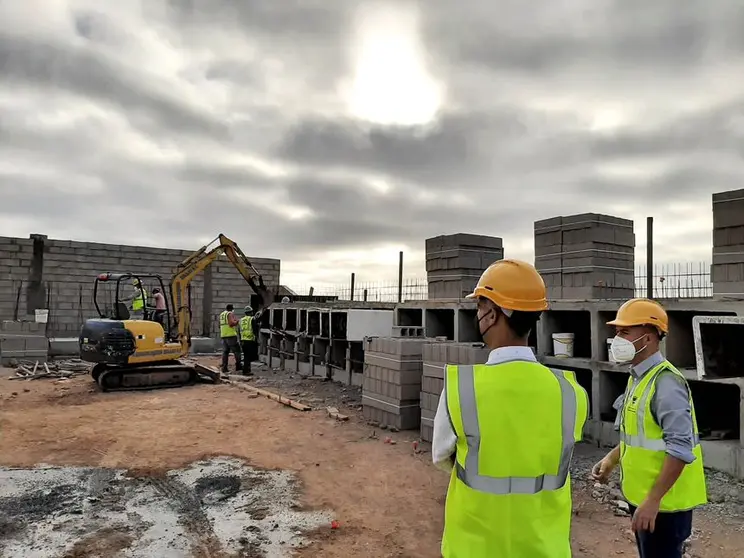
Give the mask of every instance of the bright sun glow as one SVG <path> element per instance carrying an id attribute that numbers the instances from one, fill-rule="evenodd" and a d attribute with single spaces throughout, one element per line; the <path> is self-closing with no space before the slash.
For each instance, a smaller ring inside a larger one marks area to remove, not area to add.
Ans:
<path id="1" fill-rule="evenodd" d="M 355 69 L 350 82 L 344 86 L 344 94 L 350 111 L 356 118 L 382 125 L 423 125 L 433 121 L 443 102 L 442 87 L 429 74 L 425 65 L 424 49 L 419 36 L 418 12 L 416 8 L 381 2 L 359 8 L 356 14 L 353 39 L 351 47 Z"/>

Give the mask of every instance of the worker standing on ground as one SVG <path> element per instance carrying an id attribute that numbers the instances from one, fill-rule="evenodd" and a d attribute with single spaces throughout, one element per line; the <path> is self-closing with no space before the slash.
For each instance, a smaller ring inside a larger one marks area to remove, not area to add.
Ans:
<path id="1" fill-rule="evenodd" d="M 627 301 L 619 309 L 615 319 L 607 323 L 617 329 L 610 349 L 615 361 L 632 365 L 619 417 L 620 443 L 592 471 L 595 480 L 605 483 L 618 463 L 622 471 L 621 490 L 631 507 L 632 525 L 641 558 L 683 558 L 684 542 L 692 533 L 693 509 L 707 502 L 706 485 L 694 405 L 687 380 L 659 351 L 660 342 L 668 332 L 668 317 L 662 306 L 655 301 L 640 298 Z"/>
<path id="2" fill-rule="evenodd" d="M 529 334 L 548 305 L 544 281 L 532 265 L 517 260 L 501 260 L 491 265 L 482 275 L 474 291 L 469 297 L 477 300 L 476 328 L 491 351 L 487 364 L 473 366 L 447 365 L 445 376 L 445 385 L 434 421 L 432 456 L 436 465 L 451 472 L 446 502 L 442 554 L 446 558 L 567 558 L 571 557 L 570 536 L 572 501 L 569 467 L 575 443 L 581 439 L 588 412 L 588 397 L 571 372 L 550 369 L 538 363 L 528 343 Z"/>
<path id="3" fill-rule="evenodd" d="M 228 366 L 229 356 L 232 351 L 235 358 L 235 369 L 236 373 L 240 373 L 242 369 L 241 364 L 241 351 L 237 328 L 239 321 L 233 311 L 235 307 L 231 304 L 227 304 L 225 310 L 220 315 L 220 334 L 223 346 L 221 370 L 223 374 L 228 374 Z"/>
<path id="4" fill-rule="evenodd" d="M 256 332 L 254 326 L 253 310 L 251 306 L 245 306 L 245 315 L 240 319 L 239 324 L 241 343 L 241 347 L 243 355 L 243 374 L 247 376 L 252 375 L 251 367 L 251 363 L 257 359 L 258 355 L 256 337 Z"/>

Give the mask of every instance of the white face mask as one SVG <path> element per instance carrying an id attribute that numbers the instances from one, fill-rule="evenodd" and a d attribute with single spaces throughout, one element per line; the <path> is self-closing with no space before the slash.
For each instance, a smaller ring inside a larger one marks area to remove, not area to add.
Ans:
<path id="1" fill-rule="evenodd" d="M 643 337 L 643 335 L 632 342 L 619 336 L 615 336 L 611 344 L 610 349 L 614 360 L 619 363 L 627 363 L 633 360 L 633 359 L 638 353 L 646 348 L 645 344 L 640 350 L 636 350 L 634 343 Z"/>

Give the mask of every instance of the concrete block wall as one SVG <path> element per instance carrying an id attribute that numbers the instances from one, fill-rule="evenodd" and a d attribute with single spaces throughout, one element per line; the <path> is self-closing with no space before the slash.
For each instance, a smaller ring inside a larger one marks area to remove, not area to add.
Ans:
<path id="1" fill-rule="evenodd" d="M 633 230 L 633 221 L 606 215 L 588 213 L 579 215 L 556 217 L 534 222 L 535 248 L 535 265 L 547 284 L 549 300 L 569 299 L 580 300 L 630 298 L 633 296 L 635 283 L 634 264 L 635 236 Z"/>
<path id="2" fill-rule="evenodd" d="M 444 386 L 445 368 L 447 364 L 473 365 L 487 362 L 489 351 L 482 343 L 438 343 L 434 342 L 423 347 L 422 356 L 423 364 L 420 400 L 421 412 L 421 437 L 423 441 L 431 442 L 433 437 L 433 424 L 440 397 Z"/>
<path id="3" fill-rule="evenodd" d="M 46 362 L 49 351 L 49 342 L 45 334 L 44 324 L 28 321 L 15 321 L 5 320 L 0 323 L 0 365 L 8 365 L 20 360 L 24 360 Z"/>
<path id="4" fill-rule="evenodd" d="M 744 189 L 713 194 L 712 198 L 713 216 L 713 250 L 711 272 L 711 278 L 714 296 L 737 299 L 744 299 Z"/>
<path id="5" fill-rule="evenodd" d="M 423 339 L 387 338 L 369 338 L 365 344 L 364 351 L 364 365 L 362 395 L 363 414 L 366 419 L 402 430 L 418 429 L 420 424 L 420 413 L 419 398 L 421 390 L 422 368 L 422 349 L 430 341 Z"/>
<path id="6" fill-rule="evenodd" d="M 428 288 L 428 298 L 432 300 L 441 300 L 446 299 L 459 300 L 471 293 L 482 273 L 490 264 L 504 257 L 503 242 L 501 238 L 479 235 L 460 233 L 458 234 L 437 236 L 426 240 L 426 265 Z"/>
<path id="7" fill-rule="evenodd" d="M 43 235 L 31 235 L 30 239 L 0 237 L 0 319 L 31 319 L 36 309 L 49 308 L 50 312 L 47 333 L 52 336 L 77 336 L 83 320 L 97 316 L 93 302 L 93 285 L 96 275 L 106 272 L 125 272 L 159 274 L 163 277 L 166 289 L 174 268 L 193 251 L 49 239 Z M 192 282 L 192 331 L 194 335 L 213 335 L 217 330 L 218 316 L 228 302 L 240 305 L 249 304 L 252 290 L 235 269 L 227 261 L 218 260 Z M 279 285 L 280 261 L 275 259 L 251 259 L 254 265 L 263 276 L 266 285 Z M 113 287 L 102 287 L 99 302 L 113 301 Z M 155 284 L 147 285 L 149 292 Z"/>

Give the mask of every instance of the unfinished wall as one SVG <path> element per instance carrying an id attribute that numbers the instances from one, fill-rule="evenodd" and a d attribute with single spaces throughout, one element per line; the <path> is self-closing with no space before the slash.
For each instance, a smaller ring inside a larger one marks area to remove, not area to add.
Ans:
<path id="1" fill-rule="evenodd" d="M 713 194 L 712 198 L 713 208 L 713 255 L 711 271 L 714 297 L 720 297 L 738 299 L 744 299 L 744 189 Z"/>
<path id="2" fill-rule="evenodd" d="M 85 319 L 96 316 L 92 295 L 95 276 L 104 272 L 154 273 L 162 275 L 166 286 L 174 267 L 193 251 L 48 239 L 45 235 L 31 235 L 30 239 L 0 237 L 0 320 L 33 320 L 35 309 L 49 308 L 50 312 L 47 333 L 53 336 L 77 336 L 81 325 Z M 218 316 L 228 302 L 241 305 L 249 304 L 252 290 L 236 270 L 225 260 L 218 260 L 192 283 L 192 332 L 196 335 L 210 335 L 216 333 Z M 280 261 L 276 259 L 251 259 L 267 285 L 279 285 Z"/>

